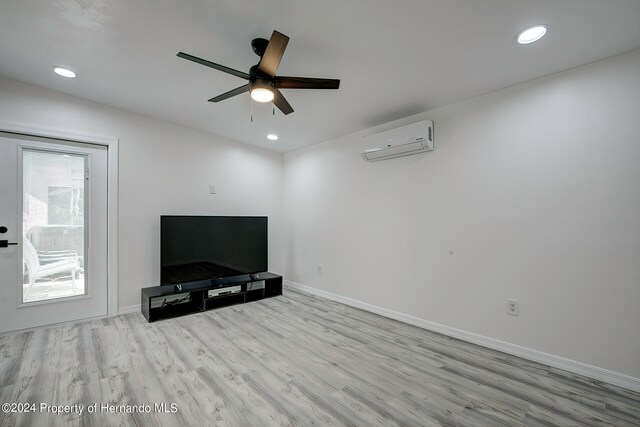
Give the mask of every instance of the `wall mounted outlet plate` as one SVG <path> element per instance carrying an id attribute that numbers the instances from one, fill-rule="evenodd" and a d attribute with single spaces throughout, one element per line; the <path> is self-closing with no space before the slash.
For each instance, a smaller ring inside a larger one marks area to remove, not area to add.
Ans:
<path id="1" fill-rule="evenodd" d="M 508 299 L 507 302 L 507 314 L 515 316 L 519 316 L 519 301 L 514 299 Z"/>

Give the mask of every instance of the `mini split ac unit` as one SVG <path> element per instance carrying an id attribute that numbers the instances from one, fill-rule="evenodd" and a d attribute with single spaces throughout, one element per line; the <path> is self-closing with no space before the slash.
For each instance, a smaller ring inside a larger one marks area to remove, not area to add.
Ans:
<path id="1" fill-rule="evenodd" d="M 434 150 L 433 135 L 433 122 L 428 120 L 423 120 L 418 122 L 395 128 L 363 137 L 368 147 L 361 153 L 361 157 L 367 161 L 378 161 L 427 152 Z"/>

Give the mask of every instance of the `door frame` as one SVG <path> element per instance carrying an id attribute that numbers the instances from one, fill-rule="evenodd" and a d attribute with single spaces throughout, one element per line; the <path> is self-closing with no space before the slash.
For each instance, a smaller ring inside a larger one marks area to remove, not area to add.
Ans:
<path id="1" fill-rule="evenodd" d="M 118 315 L 118 256 L 117 252 L 118 244 L 118 158 L 119 138 L 88 134 L 49 127 L 42 127 L 20 123 L 0 122 L 0 132 L 35 137 L 105 146 L 107 147 L 107 257 L 107 317 L 113 317 Z"/>

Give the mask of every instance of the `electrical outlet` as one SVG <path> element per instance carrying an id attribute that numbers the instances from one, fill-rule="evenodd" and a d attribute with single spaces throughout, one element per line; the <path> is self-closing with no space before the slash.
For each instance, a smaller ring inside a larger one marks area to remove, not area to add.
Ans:
<path id="1" fill-rule="evenodd" d="M 322 265 L 318 265 L 317 267 L 318 275 L 322 275 L 323 271 L 323 269 Z"/>
<path id="2" fill-rule="evenodd" d="M 519 316 L 519 301 L 514 299 L 508 299 L 507 302 L 507 314 L 515 316 Z"/>
<path id="3" fill-rule="evenodd" d="M 216 189 L 214 184 L 210 184 L 209 188 L 210 190 L 210 194 L 216 194 Z"/>

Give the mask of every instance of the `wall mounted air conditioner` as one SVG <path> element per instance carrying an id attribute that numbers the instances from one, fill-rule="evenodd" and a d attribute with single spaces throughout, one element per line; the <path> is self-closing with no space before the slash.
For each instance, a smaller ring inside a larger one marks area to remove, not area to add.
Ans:
<path id="1" fill-rule="evenodd" d="M 362 158 L 367 161 L 379 161 L 404 156 L 428 152 L 434 150 L 433 134 L 433 122 L 429 120 L 423 120 L 418 122 L 387 130 L 363 137 L 367 147 L 361 154 Z"/>

